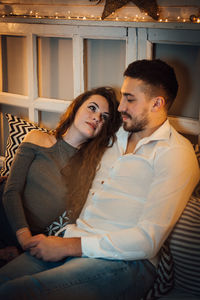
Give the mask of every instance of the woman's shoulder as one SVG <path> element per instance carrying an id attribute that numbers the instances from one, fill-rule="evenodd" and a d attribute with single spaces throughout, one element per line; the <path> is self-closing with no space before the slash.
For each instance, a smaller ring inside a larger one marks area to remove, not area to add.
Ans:
<path id="1" fill-rule="evenodd" d="M 24 142 L 32 143 L 33 144 L 42 147 L 48 148 L 53 146 L 56 142 L 57 141 L 54 135 L 46 132 L 44 132 L 40 130 L 34 129 L 27 133 L 23 141 Z"/>

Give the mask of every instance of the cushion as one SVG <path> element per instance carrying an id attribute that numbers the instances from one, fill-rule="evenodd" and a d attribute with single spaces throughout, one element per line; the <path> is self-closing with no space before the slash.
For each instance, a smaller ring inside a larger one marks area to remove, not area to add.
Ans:
<path id="1" fill-rule="evenodd" d="M 166 240 L 160 251 L 160 258 L 157 270 L 157 275 L 152 288 L 148 292 L 144 299 L 147 300 L 159 299 L 163 295 L 167 293 L 175 286 L 178 290 L 200 296 L 200 278 L 199 274 L 200 266 L 200 181 L 195 188 L 189 201 L 180 218 L 167 241 Z M 200 148 L 198 144 L 193 146 L 200 166 Z"/>
<path id="2" fill-rule="evenodd" d="M 169 240 L 166 240 L 162 247 L 160 251 L 160 258 L 157 269 L 157 275 L 153 286 L 148 292 L 142 300 L 152 300 L 160 298 L 161 296 L 166 294 L 166 293 L 172 289 L 173 285 L 174 272 L 172 255 L 171 254 L 169 244 Z"/>
<path id="3" fill-rule="evenodd" d="M 60 230 L 68 224 L 69 224 L 70 218 L 70 214 L 65 211 L 64 212 L 61 216 L 60 216 L 53 222 L 48 226 L 48 228 L 47 226 L 45 231 L 46 235 L 51 236 L 56 235 L 59 230 Z M 63 230 L 61 234 L 61 235 L 58 236 L 63 236 L 64 232 Z"/>
<path id="4" fill-rule="evenodd" d="M 200 145 L 197 144 L 192 146 L 194 146 L 194 148 L 196 155 L 197 158 L 199 163 L 199 168 L 200 166 Z M 199 182 L 195 188 L 193 194 L 195 196 L 200 198 L 200 180 Z"/>
<path id="5" fill-rule="evenodd" d="M 171 253 L 173 258 L 174 266 L 174 286 L 180 290 L 184 292 L 184 291 L 200 297 L 200 198 L 193 196 L 192 195 L 181 217 L 177 223 L 170 237 L 169 242 Z"/>
<path id="6" fill-rule="evenodd" d="M 32 130 L 35 129 L 41 130 L 47 132 L 47 129 L 42 128 L 36 125 L 18 117 L 14 116 L 10 114 L 5 115 L 8 121 L 9 134 L 6 145 L 5 159 L 3 163 L 3 166 L 0 172 L 0 176 L 6 176 L 10 173 L 9 172 L 13 159 L 18 147 L 24 138 L 27 133 Z"/>
<path id="7" fill-rule="evenodd" d="M 154 282 L 154 286 L 150 289 L 144 299 L 149 300 L 157 299 L 171 290 L 174 286 L 178 291 L 187 293 L 196 296 L 200 296 L 200 230 L 200 198 L 193 196 L 191 196 L 182 214 L 168 239 L 161 248 L 161 255 L 157 271 L 157 276 Z"/>

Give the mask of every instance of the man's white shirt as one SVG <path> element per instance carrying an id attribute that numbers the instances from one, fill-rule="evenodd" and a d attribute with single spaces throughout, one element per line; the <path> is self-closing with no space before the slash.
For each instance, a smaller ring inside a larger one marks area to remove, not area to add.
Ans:
<path id="1" fill-rule="evenodd" d="M 83 256 L 87 257 L 111 259 L 126 260 L 151 259 L 152 263 L 156 263 L 156 257 L 160 248 L 174 226 L 181 214 L 193 190 L 199 179 L 199 169 L 197 160 L 191 143 L 181 135 L 171 126 L 168 120 L 150 136 L 142 139 L 138 143 L 133 153 L 125 154 L 129 133 L 120 128 L 117 134 L 117 140 L 112 147 L 107 150 L 103 157 L 95 178 L 87 200 L 80 216 L 75 224 L 67 225 L 64 237 L 81 237 L 82 250 Z"/>

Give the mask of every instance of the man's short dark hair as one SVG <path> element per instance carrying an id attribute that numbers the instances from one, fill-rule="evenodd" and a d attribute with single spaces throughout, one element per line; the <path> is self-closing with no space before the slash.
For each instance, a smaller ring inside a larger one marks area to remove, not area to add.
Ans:
<path id="1" fill-rule="evenodd" d="M 151 86 L 151 88 L 158 88 L 163 90 L 165 95 L 166 107 L 168 108 L 172 105 L 174 100 L 176 97 L 178 89 L 178 84 L 174 70 L 174 69 L 165 62 L 159 59 L 155 59 L 151 60 L 143 59 L 145 60 L 141 60 L 135 61 L 128 66 L 124 73 L 124 76 L 142 80 L 143 81 Z"/>

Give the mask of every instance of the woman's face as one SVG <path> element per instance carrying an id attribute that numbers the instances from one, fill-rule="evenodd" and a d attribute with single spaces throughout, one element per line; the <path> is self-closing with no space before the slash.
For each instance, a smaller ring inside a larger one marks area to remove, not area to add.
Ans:
<path id="1" fill-rule="evenodd" d="M 82 142 L 86 141 L 87 139 L 94 138 L 101 130 L 104 123 L 109 117 L 109 106 L 107 101 L 106 98 L 100 95 L 93 95 L 85 101 L 78 110 L 75 116 L 74 122 L 73 123 L 71 129 L 73 128 L 74 133 L 78 134 L 80 139 L 81 137 L 83 140 Z"/>

